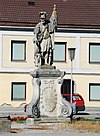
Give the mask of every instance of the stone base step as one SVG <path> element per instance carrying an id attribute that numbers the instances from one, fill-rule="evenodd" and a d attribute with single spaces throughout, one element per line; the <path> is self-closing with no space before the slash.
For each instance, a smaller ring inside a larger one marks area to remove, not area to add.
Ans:
<path id="1" fill-rule="evenodd" d="M 67 122 L 65 121 L 69 122 L 70 120 L 70 118 L 41 118 L 41 120 L 37 122 L 44 123 L 58 123 Z"/>
<path id="2" fill-rule="evenodd" d="M 60 123 L 71 122 L 71 119 L 69 118 L 64 118 L 60 117 L 58 118 L 54 117 L 52 118 L 48 117 L 50 118 L 47 118 L 43 117 L 45 118 L 42 117 L 40 118 L 30 118 L 26 119 L 26 124 L 28 125 L 32 125 L 38 123 Z"/>

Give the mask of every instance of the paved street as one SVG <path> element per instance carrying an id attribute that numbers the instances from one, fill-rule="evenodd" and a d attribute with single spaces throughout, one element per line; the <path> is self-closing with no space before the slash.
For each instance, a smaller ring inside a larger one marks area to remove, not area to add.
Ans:
<path id="1" fill-rule="evenodd" d="M 12 124 L 11 128 L 17 131 L 12 131 L 12 133 L 0 132 L 0 136 L 28 136 L 26 135 L 31 136 L 73 136 L 71 135 L 78 136 L 100 136 L 100 132 L 98 133 L 88 132 L 80 130 L 78 131 L 71 129 L 73 128 L 68 128 L 63 130 L 58 128 L 57 130 L 56 127 L 57 124 L 51 123 L 52 126 L 48 126 L 50 127 L 49 131 L 48 129 L 41 129 L 40 127 L 36 128 L 35 128 L 31 126 L 25 125 L 27 124 Z M 80 112 L 76 115 L 74 115 L 74 118 L 85 117 L 83 118 L 94 119 L 100 120 L 100 108 L 95 108 L 93 109 L 89 108 L 91 109 L 86 109 L 86 111 L 82 112 Z M 23 108 L 19 108 L 9 109 L 5 108 L 0 110 L 0 117 L 9 116 L 7 115 L 14 116 L 20 116 L 25 115 L 24 110 L 23 112 Z"/>
<path id="2" fill-rule="evenodd" d="M 22 107 L 16 107 L 18 108 L 10 107 L 0 107 L 0 117 L 9 116 L 9 115 L 12 116 L 19 116 L 26 115 L 25 111 L 24 113 L 24 108 Z M 82 117 L 90 119 L 97 119 L 98 120 L 99 119 L 100 121 L 100 107 L 96 108 L 86 108 L 86 110 L 78 113 L 77 115 L 74 115 L 75 118 Z"/>
<path id="3" fill-rule="evenodd" d="M 80 131 L 75 131 L 69 128 L 66 130 L 62 130 L 64 131 L 58 130 L 36 130 L 28 129 L 24 129 L 21 131 L 17 133 L 7 133 L 9 132 L 5 133 L 0 133 L 0 136 L 74 136 L 72 135 L 77 136 L 100 136 L 100 133 L 95 133 Z M 22 125 L 21 127 L 23 127 Z"/>
<path id="4" fill-rule="evenodd" d="M 93 119 L 100 120 L 100 107 L 96 108 L 98 107 L 92 108 L 89 107 L 88 109 L 87 107 L 85 111 L 78 112 L 76 115 L 74 115 L 75 118 L 82 117 L 88 119 Z"/>
<path id="5" fill-rule="evenodd" d="M 12 123 L 11 128 L 12 128 L 11 131 L 13 133 L 7 132 L 3 132 L 1 133 L 0 131 L 0 136 L 74 136 L 72 135 L 77 136 L 100 136 L 100 132 L 98 133 L 89 132 L 82 130 L 77 130 L 70 127 L 69 126 L 65 128 L 60 125 L 61 124 L 55 123 L 45 123 L 32 125 L 22 124 Z"/>

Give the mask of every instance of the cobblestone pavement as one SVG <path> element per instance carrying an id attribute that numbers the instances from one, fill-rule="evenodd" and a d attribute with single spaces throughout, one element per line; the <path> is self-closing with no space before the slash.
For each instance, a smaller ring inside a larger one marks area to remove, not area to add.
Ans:
<path id="1" fill-rule="evenodd" d="M 72 135 L 77 136 L 100 136 L 100 133 L 96 133 L 84 132 L 77 132 L 67 129 L 69 130 L 59 131 L 54 131 L 40 130 L 27 130 L 17 133 L 7 133 L 9 132 L 5 133 L 7 132 L 1 133 L 0 132 L 0 136 L 74 136 Z"/>
<path id="2" fill-rule="evenodd" d="M 81 130 L 77 131 L 70 128 L 67 128 L 66 130 L 56 129 L 51 130 L 53 129 L 46 130 L 44 129 L 45 130 L 35 129 L 29 128 L 29 126 L 27 126 L 24 124 L 13 124 L 12 127 L 13 128 L 17 129 L 15 130 L 17 131 L 12 133 L 10 132 L 0 132 L 0 136 L 100 136 L 100 132 L 98 133 L 79 131 Z M 88 118 L 92 118 L 92 119 L 96 118 L 100 120 L 100 108 L 98 109 L 97 107 L 97 110 L 93 109 L 95 110 L 91 110 L 91 109 L 87 111 L 81 112 L 74 116 L 76 118 L 81 117 Z M 10 109 L 9 112 L 5 109 L 5 111 L 0 109 L 0 117 L 8 116 L 9 115 L 13 116 L 18 115 L 25 115 L 25 112 L 24 114 L 23 109 L 19 110 L 17 108 L 14 112 L 14 110 L 11 111 Z M 55 128 L 55 126 L 53 123 L 52 128 Z M 20 128 L 20 132 L 19 130 Z"/>
<path id="3" fill-rule="evenodd" d="M 88 132 L 81 130 L 75 130 L 71 128 L 68 127 L 67 129 L 61 129 L 59 125 L 58 127 L 57 124 L 51 124 L 49 125 L 49 129 L 43 129 L 45 130 L 39 129 L 37 129 L 41 127 L 41 125 L 38 126 L 38 125 L 34 127 L 32 126 L 28 126 L 25 124 L 12 124 L 11 128 L 13 128 L 12 134 L 11 132 L 0 132 L 0 136 L 100 136 L 100 132 L 98 133 Z"/>

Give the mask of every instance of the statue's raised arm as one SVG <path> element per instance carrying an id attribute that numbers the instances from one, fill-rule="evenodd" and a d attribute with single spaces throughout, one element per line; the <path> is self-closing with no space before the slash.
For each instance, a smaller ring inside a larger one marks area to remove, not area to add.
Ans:
<path id="1" fill-rule="evenodd" d="M 57 14 L 56 5 L 54 5 L 52 13 L 50 19 L 50 29 L 53 33 L 54 32 L 56 27 L 57 27 Z"/>
<path id="2" fill-rule="evenodd" d="M 34 54 L 35 64 L 38 67 L 42 65 L 52 65 L 53 63 L 53 57 L 54 41 L 54 37 L 55 29 L 57 26 L 57 16 L 56 5 L 54 5 L 53 10 L 51 16 L 49 20 L 46 20 L 47 14 L 45 11 L 43 11 L 39 13 L 40 21 L 36 26 L 34 29 L 34 39 L 35 49 L 36 49 Z"/>
<path id="3" fill-rule="evenodd" d="M 54 51 L 54 43 L 55 39 L 54 41 L 55 34 L 55 30 L 57 26 L 57 12 L 56 5 L 54 5 L 52 13 L 50 19 L 50 26 L 49 24 L 50 28 L 49 29 L 51 34 L 52 48 Z M 52 61 L 53 61 L 53 60 L 52 59 Z"/>

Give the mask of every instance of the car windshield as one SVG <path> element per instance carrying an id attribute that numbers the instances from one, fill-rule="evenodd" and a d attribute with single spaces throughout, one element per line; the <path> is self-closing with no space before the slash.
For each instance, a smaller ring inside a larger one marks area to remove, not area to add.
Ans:
<path id="1" fill-rule="evenodd" d="M 73 96 L 73 101 L 76 101 L 79 100 L 77 101 L 82 100 L 80 96 Z M 64 100 L 70 101 L 70 96 L 64 96 L 62 97 L 66 99 Z"/>
<path id="2" fill-rule="evenodd" d="M 82 99 L 78 96 L 73 96 L 73 100 L 80 100 Z"/>

